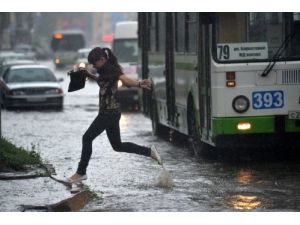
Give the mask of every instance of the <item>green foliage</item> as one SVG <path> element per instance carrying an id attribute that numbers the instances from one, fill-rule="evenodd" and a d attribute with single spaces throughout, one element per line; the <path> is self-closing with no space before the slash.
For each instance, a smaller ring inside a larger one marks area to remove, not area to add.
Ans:
<path id="1" fill-rule="evenodd" d="M 26 165 L 37 165 L 41 163 L 41 158 L 39 154 L 35 151 L 35 146 L 34 148 L 33 146 L 31 151 L 27 151 L 23 148 L 19 147 L 17 147 L 4 138 L 2 136 L 0 139 L 0 163 L 4 164 L 6 167 L 11 168 L 16 170 L 20 170 L 24 169 Z"/>
<path id="2" fill-rule="evenodd" d="M 85 187 L 84 187 L 86 191 L 87 191 L 89 195 L 91 200 L 94 201 L 98 201 L 102 199 L 100 196 L 99 198 L 99 196 L 96 192 L 92 190 L 87 186 L 85 184 Z"/>

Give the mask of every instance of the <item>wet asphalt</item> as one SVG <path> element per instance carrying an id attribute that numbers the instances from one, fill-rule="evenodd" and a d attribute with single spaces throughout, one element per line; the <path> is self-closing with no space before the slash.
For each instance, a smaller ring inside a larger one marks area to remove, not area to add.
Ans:
<path id="1" fill-rule="evenodd" d="M 120 122 L 122 140 L 148 146 L 155 144 L 163 159 L 165 166 L 173 178 L 174 187 L 170 189 L 157 187 L 155 181 L 162 169 L 159 165 L 149 158 L 132 154 L 114 152 L 104 132 L 93 141 L 93 154 L 87 172 L 88 180 L 84 182 L 101 198 L 93 201 L 85 207 L 83 211 L 194 211 L 199 212 L 206 211 L 300 211 L 300 165 L 298 160 L 286 160 L 280 157 L 275 160 L 246 160 L 224 161 L 219 157 L 211 159 L 195 157 L 183 143 L 171 143 L 167 138 L 159 138 L 152 135 L 151 121 L 139 112 L 123 112 Z M 55 72 L 57 77 L 63 77 L 62 86 L 65 92 L 64 107 L 63 111 L 47 110 L 20 110 L 12 111 L 2 110 L 2 134 L 15 144 L 29 149 L 33 148 L 39 152 L 44 160 L 55 167 L 57 175 L 61 177 L 68 177 L 75 172 L 81 152 L 81 138 L 84 133 L 98 113 L 98 86 L 94 83 L 88 82 L 83 90 L 71 93 L 67 92 L 68 82 L 67 69 L 55 71 L 51 61 L 41 62 L 50 66 Z M 0 181 L 0 211 L 19 211 L 19 204 L 34 204 L 41 205 L 53 203 L 70 196 L 70 192 L 60 184 L 45 178 L 26 180 Z"/>

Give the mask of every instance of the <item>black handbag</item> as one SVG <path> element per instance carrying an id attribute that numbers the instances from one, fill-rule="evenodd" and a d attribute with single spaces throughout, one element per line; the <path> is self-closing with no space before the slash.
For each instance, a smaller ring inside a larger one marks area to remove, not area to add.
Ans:
<path id="1" fill-rule="evenodd" d="M 68 74 L 70 77 L 70 81 L 68 89 L 68 92 L 71 92 L 79 90 L 85 87 L 86 77 L 86 76 L 83 71 L 77 70 L 79 71 L 77 71 L 72 70 L 68 72 Z"/>

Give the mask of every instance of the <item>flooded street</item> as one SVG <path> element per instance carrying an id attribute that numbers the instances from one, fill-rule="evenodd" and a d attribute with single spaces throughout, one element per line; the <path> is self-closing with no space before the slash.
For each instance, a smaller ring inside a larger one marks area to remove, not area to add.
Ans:
<path id="1" fill-rule="evenodd" d="M 186 148 L 153 136 L 151 130 L 151 121 L 140 113 L 132 112 L 123 112 L 120 122 L 122 141 L 128 141 L 147 146 L 155 145 L 163 158 L 165 166 L 173 177 L 174 185 L 173 189 L 166 189 L 155 186 L 155 181 L 162 169 L 158 164 L 151 159 L 138 155 L 114 152 L 104 132 L 93 141 L 93 154 L 87 172 L 88 180 L 84 182 L 89 186 L 89 188 L 103 198 L 95 201 L 86 206 L 84 210 L 127 211 L 268 211 L 300 211 L 300 166 L 298 162 L 287 162 L 282 161 L 268 162 L 227 163 L 217 160 L 196 159 Z M 55 72 L 57 77 L 64 77 L 62 85 L 65 93 L 64 111 L 2 111 L 2 129 L 3 135 L 15 144 L 29 149 L 34 148 L 39 152 L 44 160 L 54 165 L 57 174 L 62 177 L 68 177 L 75 172 L 81 152 L 81 142 L 82 136 L 97 114 L 98 106 L 98 87 L 95 83 L 87 82 L 85 89 L 71 93 L 67 92 L 69 80 L 66 69 Z M 0 181 L 0 211 L 18 211 L 18 205 L 31 203 L 39 205 L 48 204 L 47 200 L 55 202 L 71 194 L 67 191 L 63 193 L 57 192 L 57 196 L 48 196 L 47 190 L 59 190 L 61 185 L 51 181 L 45 182 L 40 179 L 35 179 L 19 181 Z M 36 186 L 44 186 L 43 190 L 36 190 L 32 196 L 32 189 Z M 12 187 L 17 188 L 14 195 L 7 197 Z M 54 68 L 50 61 L 45 63 Z M 37 202 L 42 198 L 43 202 Z"/>

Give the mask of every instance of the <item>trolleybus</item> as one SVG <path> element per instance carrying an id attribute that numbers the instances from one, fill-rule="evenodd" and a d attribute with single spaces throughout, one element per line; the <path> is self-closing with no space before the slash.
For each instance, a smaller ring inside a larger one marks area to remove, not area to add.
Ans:
<path id="1" fill-rule="evenodd" d="M 77 58 L 78 54 L 78 50 L 85 47 L 85 37 L 83 32 L 78 30 L 63 30 L 59 31 L 55 31 L 52 36 L 51 45 L 51 46 L 53 53 L 53 60 L 56 67 L 59 68 L 63 67 L 65 65 L 72 65 L 76 63 Z"/>
<path id="2" fill-rule="evenodd" d="M 158 134 L 165 128 L 175 130 L 188 136 L 191 148 L 197 153 L 206 148 L 218 147 L 222 148 L 231 147 L 255 147 L 268 146 L 299 147 L 300 119 L 300 28 L 299 13 L 270 12 L 266 13 L 255 12 L 245 13 L 240 12 L 208 13 L 185 12 L 175 13 L 147 13 L 139 13 L 139 77 L 152 79 L 153 87 L 151 92 L 143 91 L 142 96 L 142 108 L 144 113 L 151 117 L 154 134 Z"/>

